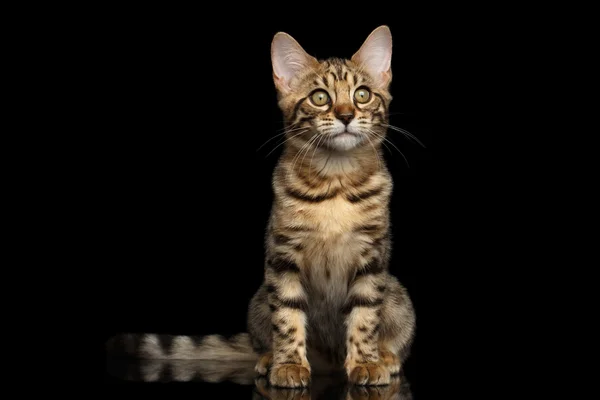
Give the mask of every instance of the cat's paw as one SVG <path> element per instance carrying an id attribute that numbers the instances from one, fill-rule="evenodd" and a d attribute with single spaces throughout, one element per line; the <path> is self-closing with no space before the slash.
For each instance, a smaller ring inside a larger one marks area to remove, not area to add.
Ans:
<path id="1" fill-rule="evenodd" d="M 377 363 L 355 363 L 352 367 L 347 370 L 350 383 L 361 385 L 389 385 L 391 376 L 390 372 L 383 362 Z"/>
<path id="2" fill-rule="evenodd" d="M 262 355 L 261 356 L 258 361 L 255 367 L 255 371 L 260 375 L 262 376 L 266 376 L 268 371 L 271 366 L 272 362 L 272 352 L 269 352 Z"/>
<path id="3" fill-rule="evenodd" d="M 307 387 L 310 380 L 310 370 L 302 365 L 296 364 L 279 364 L 272 367 L 269 377 L 269 382 L 272 386 L 288 388 Z"/>

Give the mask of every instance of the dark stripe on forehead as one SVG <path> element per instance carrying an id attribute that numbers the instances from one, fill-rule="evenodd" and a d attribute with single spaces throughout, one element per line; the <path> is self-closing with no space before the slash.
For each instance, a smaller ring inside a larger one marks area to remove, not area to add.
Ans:
<path id="1" fill-rule="evenodd" d="M 357 74 L 353 74 L 353 79 L 354 85 L 357 85 L 358 83 L 358 78 Z"/>
<path id="2" fill-rule="evenodd" d="M 330 71 L 329 74 L 333 76 L 334 80 L 334 82 L 339 80 L 337 75 L 332 71 Z"/>
<path id="3" fill-rule="evenodd" d="M 338 63 L 336 66 L 336 69 L 338 76 L 342 76 L 343 74 L 343 67 L 342 63 Z"/>

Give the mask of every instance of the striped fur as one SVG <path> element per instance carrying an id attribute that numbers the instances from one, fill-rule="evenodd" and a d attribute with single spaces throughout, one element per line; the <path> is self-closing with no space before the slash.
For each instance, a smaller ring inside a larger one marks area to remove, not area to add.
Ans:
<path id="1" fill-rule="evenodd" d="M 160 334 L 143 334 L 130 333 L 113 336 L 107 343 L 106 347 L 109 354 L 123 358 L 131 358 L 163 360 L 217 360 L 256 361 L 258 356 L 253 350 L 250 337 L 247 333 L 239 334 L 228 339 L 218 335 L 211 335 L 200 337 Z"/>
<path id="2" fill-rule="evenodd" d="M 229 341 L 213 336 L 199 340 L 177 336 L 169 342 L 156 335 L 144 335 L 140 341 L 130 336 L 116 342 L 139 357 L 158 359 L 188 359 L 257 360 L 256 372 L 267 376 L 271 385 L 278 387 L 305 387 L 314 372 L 343 371 L 352 383 L 363 385 L 389 385 L 408 355 L 415 328 L 415 316 L 410 298 L 405 288 L 388 271 L 391 249 L 389 203 L 393 188 L 392 179 L 381 154 L 381 144 L 385 135 L 391 96 L 388 90 L 391 78 L 391 36 L 387 27 L 380 27 L 371 34 L 350 61 L 336 58 L 319 61 L 307 54 L 293 38 L 280 32 L 273 39 L 272 56 L 278 102 L 286 121 L 286 137 L 285 148 L 273 175 L 274 200 L 265 238 L 266 252 L 264 282 L 250 302 L 248 316 L 248 335 L 243 334 Z M 328 103 L 319 106 L 313 96 L 317 91 L 327 93 Z M 360 90 L 366 101 L 360 102 L 356 93 Z"/>

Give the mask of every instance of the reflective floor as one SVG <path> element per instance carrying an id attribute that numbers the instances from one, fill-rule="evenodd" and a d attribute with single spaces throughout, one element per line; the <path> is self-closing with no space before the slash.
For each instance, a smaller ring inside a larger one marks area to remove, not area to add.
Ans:
<path id="1" fill-rule="evenodd" d="M 307 400 L 312 399 L 335 400 L 339 399 L 408 400 L 413 398 L 409 384 L 403 375 L 394 377 L 390 385 L 365 387 L 348 384 L 344 375 L 336 376 L 323 376 L 313 375 L 310 387 L 303 389 L 283 389 L 270 387 L 265 379 L 254 373 L 254 362 L 225 362 L 190 360 L 140 360 L 136 361 L 107 359 L 107 383 L 115 384 L 152 386 L 163 383 L 171 383 L 177 385 L 193 385 L 201 399 L 204 394 L 218 394 L 220 398 L 245 398 L 258 400 L 263 399 Z"/>

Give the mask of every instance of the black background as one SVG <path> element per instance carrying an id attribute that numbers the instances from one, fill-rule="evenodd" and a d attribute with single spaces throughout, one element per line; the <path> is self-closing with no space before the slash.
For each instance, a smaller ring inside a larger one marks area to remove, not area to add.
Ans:
<path id="1" fill-rule="evenodd" d="M 459 215 L 473 198 L 465 197 L 461 189 L 474 190 L 462 175 L 464 159 L 453 151 L 464 127 L 464 109 L 477 103 L 472 93 L 477 72 L 482 60 L 465 53 L 459 26 L 441 25 L 427 18 L 413 19 L 410 14 L 381 18 L 360 18 L 331 22 L 322 19 L 293 21 L 286 15 L 241 23 L 208 14 L 195 18 L 183 10 L 140 10 L 108 13 L 98 33 L 100 48 L 95 79 L 99 85 L 99 132 L 94 140 L 101 153 L 98 169 L 100 180 L 95 196 L 99 252 L 96 256 L 106 281 L 101 298 L 99 349 L 110 335 L 120 332 L 149 332 L 199 335 L 216 333 L 227 335 L 245 331 L 247 303 L 262 281 L 265 228 L 271 205 L 271 174 L 281 148 L 266 156 L 279 141 L 273 140 L 257 152 L 258 148 L 282 128 L 282 117 L 277 107 L 270 60 L 270 46 L 273 35 L 280 30 L 291 34 L 309 53 L 319 58 L 351 56 L 376 26 L 388 24 L 394 37 L 391 124 L 407 129 L 425 143 L 425 149 L 392 131 L 387 136 L 404 154 L 410 166 L 393 146 L 384 153 L 396 185 L 391 207 L 394 243 L 391 271 L 408 288 L 417 312 L 417 334 L 412 355 L 404 369 L 417 398 L 429 341 L 441 333 L 432 328 L 434 316 L 431 305 L 452 308 L 445 294 L 450 289 L 436 290 L 448 282 L 451 267 L 461 276 L 461 257 L 448 257 L 448 253 L 460 251 L 465 230 L 469 236 L 476 234 Z M 478 157 L 485 157 L 485 147 L 479 149 Z M 449 220 L 460 225 L 447 226 Z"/>

